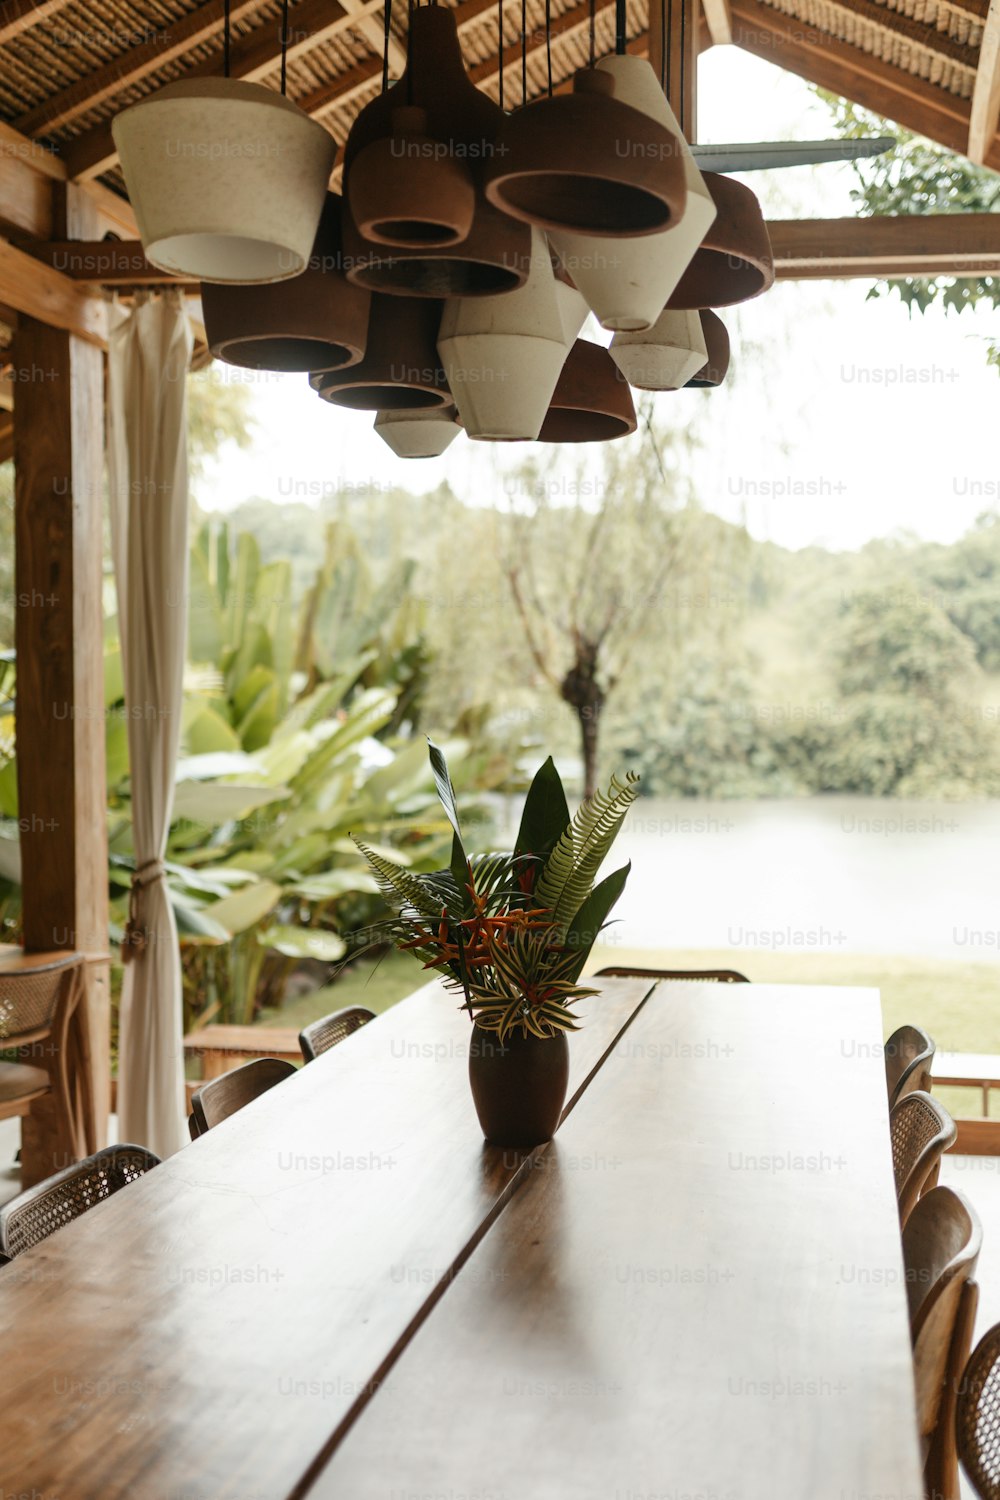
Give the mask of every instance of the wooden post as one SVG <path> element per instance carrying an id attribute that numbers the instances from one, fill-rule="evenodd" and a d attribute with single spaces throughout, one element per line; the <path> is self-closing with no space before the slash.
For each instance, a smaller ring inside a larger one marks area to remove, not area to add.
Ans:
<path id="1" fill-rule="evenodd" d="M 649 0 L 649 61 L 664 85 L 664 90 L 686 139 L 690 143 L 696 139 L 697 112 L 696 107 L 696 79 L 699 48 L 698 33 L 701 9 L 697 0 Z M 668 66 L 664 69 L 664 52 Z"/>
<path id="2" fill-rule="evenodd" d="M 25 316 L 19 322 L 15 349 L 18 375 L 14 434 L 16 585 L 15 639 L 17 658 L 16 724 L 24 942 L 26 951 L 76 950 L 96 957 L 88 966 L 87 1006 L 98 1144 L 106 1140 L 110 1087 L 110 1003 L 107 959 L 108 915 L 102 593 L 103 551 L 102 503 L 104 378 L 102 350 L 71 333 Z M 51 1147 L 51 1116 L 43 1107 L 24 1123 L 24 1157 L 42 1161 Z M 63 213 L 69 233 L 78 230 L 81 210 L 70 198 Z"/>

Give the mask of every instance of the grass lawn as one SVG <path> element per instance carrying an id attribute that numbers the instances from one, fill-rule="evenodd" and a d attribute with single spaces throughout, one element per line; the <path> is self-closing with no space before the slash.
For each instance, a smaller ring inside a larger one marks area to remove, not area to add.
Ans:
<path id="1" fill-rule="evenodd" d="M 594 949 L 588 971 L 611 965 L 671 968 L 735 968 L 756 982 L 874 987 L 881 991 L 885 1036 L 905 1021 L 915 1021 L 930 1032 L 941 1050 L 1000 1053 L 1000 964 L 946 961 L 918 957 L 828 954 L 779 954 L 758 951 L 636 950 L 612 946 Z M 334 984 L 301 997 L 263 1019 L 263 1025 L 301 1026 L 332 1010 L 357 1003 L 379 1014 L 421 985 L 426 977 L 412 956 L 392 952 L 379 961 L 365 960 L 351 967 Z M 978 1095 L 966 1090 L 944 1090 L 941 1101 L 956 1114 L 979 1114 Z M 993 1096 L 993 1113 L 1000 1118 L 1000 1093 Z"/>

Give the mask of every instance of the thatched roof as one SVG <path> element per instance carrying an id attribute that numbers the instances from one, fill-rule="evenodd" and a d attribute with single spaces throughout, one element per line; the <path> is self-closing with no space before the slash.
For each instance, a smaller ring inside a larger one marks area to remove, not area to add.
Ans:
<path id="1" fill-rule="evenodd" d="M 0 0 L 0 117 L 22 134 L 48 144 L 65 160 L 72 178 L 99 178 L 122 191 L 109 125 L 116 111 L 176 77 L 221 72 L 223 0 Z M 958 150 L 967 150 L 979 64 L 986 75 L 997 50 L 986 24 L 988 0 L 730 0 L 704 0 L 703 43 L 727 39 Z M 288 93 L 342 142 L 356 113 L 380 89 L 383 22 L 382 0 L 300 0 L 289 7 Z M 233 0 L 232 74 L 278 87 L 280 0 Z M 498 0 L 457 0 L 456 11 L 465 57 L 477 83 L 496 97 L 498 90 Z M 555 84 L 564 83 L 588 57 L 588 0 L 551 0 L 551 65 Z M 525 0 L 528 94 L 535 97 L 546 89 L 545 0 Z M 520 100 L 522 0 L 506 0 L 503 16 L 506 99 Z M 648 0 L 629 0 L 629 49 L 641 53 L 647 44 Z M 398 73 L 404 55 L 407 6 L 398 1 L 392 8 L 391 72 Z M 613 46 L 613 5 L 597 0 L 598 52 Z M 983 155 L 1000 167 L 995 119 L 988 112 Z M 753 99 L 747 100 L 747 136 L 754 136 Z M 986 105 L 990 78 L 982 78 L 979 90 Z"/>

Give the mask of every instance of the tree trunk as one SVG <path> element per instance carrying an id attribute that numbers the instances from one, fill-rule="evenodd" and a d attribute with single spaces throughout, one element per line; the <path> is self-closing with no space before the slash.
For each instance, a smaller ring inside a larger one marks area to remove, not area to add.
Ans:
<path id="1" fill-rule="evenodd" d="M 584 797 L 593 797 L 597 787 L 600 721 L 607 695 L 597 679 L 598 653 L 597 646 L 585 639 L 577 639 L 575 660 L 560 684 L 561 697 L 573 708 L 579 721 L 584 777 Z"/>

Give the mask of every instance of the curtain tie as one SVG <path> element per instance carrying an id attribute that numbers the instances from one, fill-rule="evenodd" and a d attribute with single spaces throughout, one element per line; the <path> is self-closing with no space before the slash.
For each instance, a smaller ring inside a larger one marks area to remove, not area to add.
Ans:
<path id="1" fill-rule="evenodd" d="M 121 948 L 122 963 L 127 964 L 135 957 L 145 952 L 149 937 L 148 929 L 142 919 L 143 896 L 146 889 L 164 877 L 166 872 L 163 863 L 159 858 L 154 858 L 137 867 L 132 878 L 129 896 L 128 916 Z"/>

